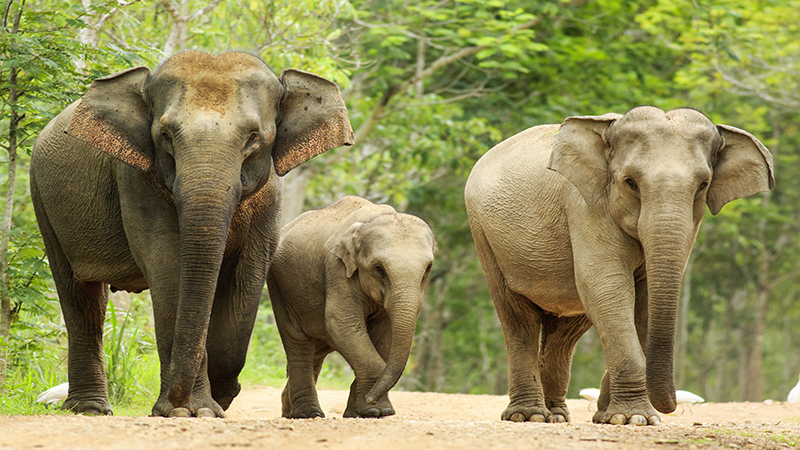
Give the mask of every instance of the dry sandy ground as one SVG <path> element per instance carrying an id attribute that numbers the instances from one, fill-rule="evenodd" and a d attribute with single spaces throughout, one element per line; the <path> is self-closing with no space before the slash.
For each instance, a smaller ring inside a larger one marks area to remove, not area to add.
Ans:
<path id="1" fill-rule="evenodd" d="M 343 419 L 341 415 L 346 403 L 347 391 L 320 391 L 320 401 L 327 414 L 326 419 L 292 420 L 280 418 L 280 389 L 254 388 L 242 392 L 232 406 L 227 419 L 168 419 L 144 417 L 27 416 L 0 416 L 0 449 L 136 449 L 159 450 L 197 448 L 356 449 L 368 447 L 382 449 L 517 449 L 521 448 L 548 449 L 701 449 L 724 448 L 760 449 L 800 448 L 800 405 L 776 402 L 758 403 L 716 403 L 696 405 L 682 413 L 662 417 L 663 425 L 656 427 L 634 427 L 591 424 L 590 404 L 584 400 L 568 400 L 573 420 L 571 424 L 544 424 L 500 422 L 499 417 L 507 402 L 507 396 L 485 396 L 400 392 L 389 393 L 398 415 L 383 419 Z"/>

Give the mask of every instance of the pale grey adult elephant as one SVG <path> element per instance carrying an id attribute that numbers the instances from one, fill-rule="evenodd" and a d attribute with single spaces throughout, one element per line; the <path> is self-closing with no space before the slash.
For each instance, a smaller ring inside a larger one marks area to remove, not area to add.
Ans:
<path id="1" fill-rule="evenodd" d="M 353 137 L 345 107 L 337 85 L 318 76 L 289 69 L 278 78 L 259 58 L 236 51 L 217 55 L 191 51 L 174 55 L 154 72 L 143 66 L 95 80 L 86 94 L 51 121 L 38 138 L 33 149 L 30 180 L 33 201 L 67 327 L 69 394 L 61 408 L 84 413 L 111 414 L 103 363 L 102 338 L 108 287 L 137 292 L 149 288 L 153 301 L 157 343 L 161 367 L 161 389 L 152 414 L 163 416 L 221 416 L 241 389 L 237 377 L 242 368 L 268 266 L 278 240 L 282 184 L 278 176 L 330 148 L 352 144 Z"/>
<path id="2" fill-rule="evenodd" d="M 673 412 L 676 406 L 672 364 L 677 307 L 682 276 L 706 206 L 716 215 L 728 201 L 773 188 L 772 155 L 753 135 L 730 126 L 713 124 L 701 113 L 691 109 L 662 110 L 646 106 L 633 109 L 626 114 L 567 118 L 562 124 L 532 127 L 496 145 L 475 164 L 466 186 L 466 204 L 473 236 L 492 297 L 505 335 L 509 361 L 509 404 L 501 419 L 516 421 L 569 421 L 569 413 L 565 401 L 572 355 L 577 340 L 593 324 L 597 329 L 608 368 L 602 382 L 595 422 L 622 424 L 659 424 L 659 414 Z"/>
<path id="3" fill-rule="evenodd" d="M 434 237 L 426 222 L 412 215 L 399 213 L 387 205 L 376 205 L 362 198 L 349 196 L 323 209 L 304 213 L 282 229 L 281 238 L 268 274 L 268 287 L 276 320 L 287 357 L 287 383 L 282 396 L 282 416 L 290 418 L 312 418 L 325 416 L 318 402 L 315 386 L 324 358 L 333 351 L 338 351 L 350 365 L 355 373 L 344 417 L 381 417 L 395 414 L 387 393 L 400 378 L 409 356 L 413 340 L 416 322 L 429 281 L 428 277 L 434 260 Z"/>

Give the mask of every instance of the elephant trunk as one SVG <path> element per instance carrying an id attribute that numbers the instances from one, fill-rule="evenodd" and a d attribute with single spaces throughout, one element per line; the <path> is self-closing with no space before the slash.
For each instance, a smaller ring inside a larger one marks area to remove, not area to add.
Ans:
<path id="1" fill-rule="evenodd" d="M 680 196 L 667 189 L 672 198 L 662 197 L 643 204 L 639 224 L 639 234 L 645 254 L 648 297 L 648 324 L 646 354 L 646 384 L 649 400 L 660 413 L 672 413 L 677 405 L 673 374 L 673 358 L 678 306 L 683 274 L 687 260 L 693 244 L 695 229 L 692 216 L 693 195 Z M 679 203 L 677 196 L 686 201 Z"/>
<path id="2" fill-rule="evenodd" d="M 380 376 L 366 397 L 366 402 L 373 405 L 390 390 L 396 384 L 403 372 L 408 360 L 413 342 L 417 318 L 421 307 L 422 291 L 418 288 L 412 288 L 402 290 L 388 297 L 385 303 L 391 324 L 391 342 L 390 353 L 384 369 Z"/>
<path id="3" fill-rule="evenodd" d="M 219 157 L 214 161 L 198 161 L 199 155 L 182 158 L 191 161 L 191 167 L 184 171 L 180 160 L 176 160 L 176 176 L 173 188 L 180 230 L 180 283 L 171 358 L 170 375 L 171 387 L 166 397 L 174 407 L 183 406 L 189 401 L 199 372 L 204 365 L 206 353 L 206 339 L 214 297 L 232 215 L 241 196 L 240 161 L 226 161 Z M 205 146 L 198 149 L 207 155 L 216 152 Z"/>

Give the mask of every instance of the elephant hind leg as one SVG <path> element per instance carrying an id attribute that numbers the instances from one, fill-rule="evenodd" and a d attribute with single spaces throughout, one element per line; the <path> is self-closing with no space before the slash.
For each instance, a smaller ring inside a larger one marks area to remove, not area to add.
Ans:
<path id="1" fill-rule="evenodd" d="M 569 382 L 571 362 L 575 346 L 580 338 L 591 326 L 589 319 L 584 315 L 569 317 L 560 317 L 544 313 L 542 323 L 542 337 L 540 358 L 543 390 L 546 404 L 553 416 L 553 422 L 569 422 L 570 418 L 565 399 Z"/>
<path id="2" fill-rule="evenodd" d="M 325 358 L 332 350 L 327 344 L 317 343 L 313 365 L 313 381 L 315 386 L 322 368 Z M 282 417 L 288 418 L 293 417 L 292 412 L 293 403 L 292 400 L 292 389 L 290 385 L 290 379 L 288 379 L 281 396 L 282 404 Z M 323 417 L 325 416 L 317 402 L 320 415 L 316 415 L 315 417 Z"/>
<path id="3" fill-rule="evenodd" d="M 108 286 L 100 282 L 85 282 L 77 279 L 54 231 L 40 208 L 36 213 L 51 268 L 68 334 L 68 369 L 69 393 L 61 408 L 72 412 L 99 415 L 112 415 L 112 409 L 109 402 L 107 379 L 104 366 L 103 345 L 103 330 L 108 300 Z"/>
<path id="4" fill-rule="evenodd" d="M 493 252 L 478 223 L 471 222 L 473 236 L 490 293 L 503 330 L 508 354 L 509 376 L 509 405 L 501 415 L 501 420 L 544 422 L 551 420 L 552 415 L 546 406 L 541 382 L 539 356 L 539 346 L 541 323 L 543 312 L 539 307 L 527 298 L 508 289 L 504 276 L 497 263 Z"/>

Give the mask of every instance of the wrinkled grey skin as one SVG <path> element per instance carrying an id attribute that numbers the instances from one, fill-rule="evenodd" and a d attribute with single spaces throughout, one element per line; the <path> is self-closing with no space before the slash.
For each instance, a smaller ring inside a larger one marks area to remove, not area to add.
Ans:
<path id="1" fill-rule="evenodd" d="M 376 205 L 359 197 L 346 197 L 324 209 L 305 213 L 285 226 L 268 275 L 268 286 L 276 320 L 287 356 L 287 383 L 282 396 L 282 416 L 290 418 L 325 417 L 317 398 L 315 386 L 324 358 L 333 351 L 339 351 L 355 372 L 344 417 L 380 417 L 395 414 L 387 394 L 402 374 L 410 353 L 418 314 L 429 282 L 428 277 L 434 258 L 434 239 L 431 229 L 420 219 L 411 215 L 398 213 L 389 205 Z"/>
<path id="2" fill-rule="evenodd" d="M 278 240 L 281 175 L 315 155 L 343 144 L 352 144 L 352 132 L 337 85 L 311 74 L 290 69 L 277 78 L 260 59 L 234 51 L 217 56 L 199 52 L 183 52 L 172 57 L 153 73 L 143 66 L 93 81 L 86 95 L 52 120 L 38 138 L 33 149 L 30 180 L 33 202 L 59 296 L 69 338 L 69 395 L 61 408 L 83 413 L 111 414 L 102 354 L 102 335 L 108 288 L 138 292 L 149 288 L 153 302 L 157 343 L 161 367 L 161 389 L 152 413 L 161 416 L 225 416 L 224 411 L 241 389 L 237 377 L 242 369 L 268 264 Z"/>
<path id="3" fill-rule="evenodd" d="M 577 340 L 592 324 L 597 328 L 607 365 L 594 422 L 621 424 L 659 424 L 658 412 L 671 413 L 676 406 L 672 364 L 677 308 L 682 275 L 707 204 L 714 215 L 730 200 L 773 188 L 772 155 L 754 136 L 732 127 L 712 124 L 703 114 L 687 108 L 666 112 L 654 107 L 637 107 L 626 114 L 567 118 L 563 124 L 532 127 L 495 146 L 476 163 L 467 183 L 465 197 L 472 233 L 495 307 L 503 327 L 509 358 L 509 404 L 501 419 L 516 421 L 569 421 L 569 413 L 565 403 L 572 354 Z"/>

